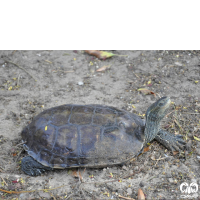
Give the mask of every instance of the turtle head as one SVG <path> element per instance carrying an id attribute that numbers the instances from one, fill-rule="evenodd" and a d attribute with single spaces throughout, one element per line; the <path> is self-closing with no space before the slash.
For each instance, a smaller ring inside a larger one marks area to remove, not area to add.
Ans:
<path id="1" fill-rule="evenodd" d="M 158 132 L 160 128 L 160 123 L 161 121 L 165 116 L 167 112 L 170 105 L 171 101 L 169 97 L 163 97 L 161 98 L 150 106 L 147 110 L 146 115 L 145 133 L 145 135 L 146 143 L 147 143 L 154 139 Z"/>

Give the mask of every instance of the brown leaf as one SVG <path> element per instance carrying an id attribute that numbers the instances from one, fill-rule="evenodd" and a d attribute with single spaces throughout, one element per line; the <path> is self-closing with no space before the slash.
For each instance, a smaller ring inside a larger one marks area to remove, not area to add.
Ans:
<path id="1" fill-rule="evenodd" d="M 179 153 L 179 151 L 174 151 L 172 152 L 174 156 L 175 155 Z"/>
<path id="2" fill-rule="evenodd" d="M 108 66 L 104 66 L 96 70 L 98 72 L 104 71 L 110 68 L 111 65 L 106 65 Z"/>
<path id="3" fill-rule="evenodd" d="M 140 91 L 144 94 L 147 95 L 151 94 L 149 95 L 154 94 L 152 95 L 156 96 L 156 94 L 150 90 L 149 90 L 145 88 L 139 88 L 138 91 Z"/>
<path id="4" fill-rule="evenodd" d="M 79 177 L 81 181 L 83 179 L 79 170 L 79 176 L 76 170 L 72 170 L 72 176 L 76 177 L 77 179 Z"/>
<path id="5" fill-rule="evenodd" d="M 13 157 L 15 157 L 17 154 L 18 153 L 13 153 Z"/>
<path id="6" fill-rule="evenodd" d="M 149 151 L 150 146 L 147 147 L 146 146 L 143 150 L 143 153 L 147 152 L 148 151 Z"/>
<path id="7" fill-rule="evenodd" d="M 85 50 L 85 52 L 91 55 L 95 56 L 100 59 L 104 60 L 111 57 L 115 55 L 115 54 L 108 52 L 101 51 L 97 50 Z"/>
<path id="8" fill-rule="evenodd" d="M 138 200 L 145 200 L 145 196 L 141 188 L 139 188 L 138 191 Z"/>

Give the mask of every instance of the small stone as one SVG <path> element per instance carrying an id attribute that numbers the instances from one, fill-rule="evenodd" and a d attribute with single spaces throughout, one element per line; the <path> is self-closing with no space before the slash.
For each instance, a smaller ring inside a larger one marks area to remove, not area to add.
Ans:
<path id="1" fill-rule="evenodd" d="M 122 168 L 122 169 L 127 171 L 128 169 L 124 164 Z"/>
<path id="2" fill-rule="evenodd" d="M 175 62 L 175 65 L 180 66 L 182 66 L 182 63 L 179 62 Z"/>
<path id="3" fill-rule="evenodd" d="M 197 159 L 200 163 L 200 156 L 197 156 Z"/>
<path id="4" fill-rule="evenodd" d="M 133 174 L 133 170 L 130 170 L 129 173 L 132 174 Z"/>
<path id="5" fill-rule="evenodd" d="M 127 194 L 130 195 L 132 194 L 132 189 L 130 188 L 127 189 Z"/>
<path id="6" fill-rule="evenodd" d="M 186 145 L 186 151 L 187 149 L 190 153 L 191 150 L 192 142 L 193 141 L 189 140 Z"/>
<path id="7" fill-rule="evenodd" d="M 143 187 L 147 184 L 145 182 L 141 181 L 139 185 L 141 187 Z"/>
<path id="8" fill-rule="evenodd" d="M 79 81 L 78 84 L 78 85 L 82 86 L 80 85 L 84 85 L 85 84 L 81 81 Z"/>
<path id="9" fill-rule="evenodd" d="M 24 116 L 26 120 L 27 118 L 27 120 L 31 118 L 31 115 L 30 114 L 25 114 Z"/>
<path id="10" fill-rule="evenodd" d="M 165 158 L 166 161 L 170 161 L 175 157 L 171 156 L 167 156 L 169 157 Z"/>
<path id="11" fill-rule="evenodd" d="M 168 178 L 168 180 L 170 183 L 174 183 L 173 179 L 172 178 Z"/>
<path id="12" fill-rule="evenodd" d="M 200 148 L 196 148 L 196 152 L 199 156 L 200 154 Z"/>
<path id="13" fill-rule="evenodd" d="M 160 80 L 156 78 L 154 81 L 154 82 L 158 84 L 161 83 Z"/>

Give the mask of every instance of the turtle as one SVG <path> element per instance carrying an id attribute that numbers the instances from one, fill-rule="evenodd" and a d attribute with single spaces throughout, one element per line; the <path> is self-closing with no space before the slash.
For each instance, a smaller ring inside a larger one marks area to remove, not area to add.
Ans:
<path id="1" fill-rule="evenodd" d="M 186 144 L 182 135 L 175 135 L 160 128 L 161 121 L 166 115 L 171 102 L 170 97 L 161 97 L 146 110 L 145 120 L 141 119 L 139 116 L 128 111 L 109 106 L 95 104 L 85 105 L 66 104 L 45 110 L 34 118 L 32 122 L 23 129 L 21 134 L 24 148 L 28 155 L 21 160 L 21 169 L 28 175 L 33 176 L 37 176 L 48 170 L 59 169 L 83 167 L 94 168 L 98 168 L 115 165 L 122 164 L 139 155 L 142 151 L 145 145 L 155 139 L 171 151 L 183 149 Z"/>

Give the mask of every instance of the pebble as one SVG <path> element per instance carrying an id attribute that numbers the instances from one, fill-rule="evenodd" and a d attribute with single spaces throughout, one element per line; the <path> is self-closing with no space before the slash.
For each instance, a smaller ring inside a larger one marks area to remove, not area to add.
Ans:
<path id="1" fill-rule="evenodd" d="M 182 63 L 178 62 L 176 62 L 174 63 L 178 66 L 182 66 Z"/>
<path id="2" fill-rule="evenodd" d="M 172 183 L 174 182 L 172 178 L 168 178 L 168 180 L 171 184 Z"/>
<path id="3" fill-rule="evenodd" d="M 192 142 L 190 139 L 188 143 L 187 141 L 186 147 L 186 151 L 187 149 L 190 153 L 191 150 Z"/>
<path id="4" fill-rule="evenodd" d="M 134 169 L 134 171 L 137 171 L 139 168 L 137 165 Z"/>
<path id="5" fill-rule="evenodd" d="M 26 120 L 27 118 L 27 120 L 31 118 L 31 115 L 30 114 L 25 114 L 24 116 Z"/>
<path id="6" fill-rule="evenodd" d="M 197 156 L 197 159 L 200 163 L 200 156 Z"/>
<path id="7" fill-rule="evenodd" d="M 122 169 L 127 171 L 128 169 L 124 164 L 122 168 Z"/>
<path id="8" fill-rule="evenodd" d="M 141 181 L 139 185 L 141 187 L 143 187 L 147 184 L 143 181 Z"/>
<path id="9" fill-rule="evenodd" d="M 200 148 L 196 148 L 196 152 L 199 156 L 200 154 Z"/>
<path id="10" fill-rule="evenodd" d="M 82 86 L 80 85 L 84 85 L 85 84 L 81 81 L 79 81 L 78 84 L 78 85 Z"/>
<path id="11" fill-rule="evenodd" d="M 130 188 L 127 189 L 127 194 L 130 195 L 132 195 L 132 189 Z"/>

